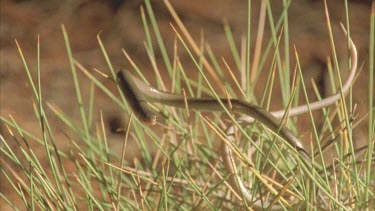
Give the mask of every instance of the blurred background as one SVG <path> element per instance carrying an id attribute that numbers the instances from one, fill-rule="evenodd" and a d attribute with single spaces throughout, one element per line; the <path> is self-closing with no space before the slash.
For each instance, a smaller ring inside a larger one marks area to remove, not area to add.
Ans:
<path id="1" fill-rule="evenodd" d="M 65 25 L 69 36 L 74 57 L 91 72 L 94 68 L 108 73 L 107 66 L 96 39 L 99 34 L 116 69 L 130 67 L 121 50 L 124 48 L 144 73 L 150 72 L 149 78 L 155 77 L 144 46 L 145 36 L 140 11 L 144 4 L 141 0 L 78 0 L 74 1 L 0 0 L 0 6 L 0 70 L 1 116 L 9 119 L 9 114 L 24 128 L 35 134 L 40 134 L 39 123 L 36 119 L 33 108 L 34 99 L 15 41 L 16 39 L 27 61 L 34 80 L 36 80 L 36 49 L 38 36 L 40 37 L 42 82 L 44 100 L 57 105 L 71 117 L 80 119 L 69 63 L 60 25 Z M 197 42 L 203 37 L 218 58 L 224 57 L 232 67 L 234 63 L 224 31 L 224 22 L 230 26 L 237 46 L 240 46 L 241 38 L 246 35 L 247 25 L 247 1 L 219 0 L 200 1 L 196 0 L 185 1 L 171 0 L 172 4 L 189 31 Z M 318 83 L 320 92 L 324 95 L 330 94 L 325 82 L 327 57 L 331 56 L 330 43 L 324 13 L 323 1 L 315 0 L 292 1 L 288 12 L 289 16 L 290 49 L 295 45 L 298 51 L 302 68 L 312 101 L 314 97 L 310 81 L 312 79 Z M 368 111 L 368 71 L 370 15 L 371 1 L 349 0 L 350 30 L 351 36 L 358 49 L 360 73 L 353 88 L 353 97 L 357 107 L 357 118 L 365 116 Z M 112 103 L 105 94 L 97 91 L 95 103 L 97 114 L 102 110 L 113 148 L 120 146 L 123 136 L 117 133 L 116 129 L 125 127 L 126 118 L 120 108 Z M 340 28 L 340 22 L 346 22 L 344 1 L 328 1 L 331 21 L 341 69 L 344 79 L 347 68 L 347 41 Z M 162 0 L 152 0 L 151 3 L 169 54 L 173 55 L 176 36 L 170 25 L 173 20 Z M 252 1 L 251 27 L 253 51 L 258 26 L 260 1 Z M 310 129 L 309 116 L 300 118 L 300 132 L 306 140 L 310 137 Z M 66 140 L 63 133 L 64 127 L 52 113 L 47 113 L 57 135 Z M 187 71 L 191 67 L 191 74 L 198 74 L 189 60 L 187 53 L 179 48 L 179 56 Z M 367 134 L 367 122 L 365 121 L 355 129 L 358 146 Z M 282 1 L 271 1 L 273 17 L 279 17 L 283 9 Z M 89 93 L 90 81 L 79 71 L 80 85 L 83 93 Z M 270 110 L 279 110 L 282 105 L 276 90 Z M 156 51 L 156 59 L 161 71 L 166 72 L 160 52 Z M 263 43 L 267 43 L 271 34 L 266 20 Z M 6 138 L 10 136 L 4 124 L 0 123 L 0 133 Z M 115 92 L 115 87 L 113 83 L 102 78 L 102 82 Z M 67 142 L 62 141 L 58 144 L 61 149 L 70 147 Z M 127 154 L 130 157 L 139 156 L 136 149 Z M 6 192 L 6 185 L 2 183 L 0 187 L 1 192 Z M 291 51 L 291 68 L 296 64 Z M 260 85 L 256 93 L 263 91 Z M 44 148 L 39 155 L 43 158 Z M 320 113 L 314 113 L 319 120 Z M 83 96 L 84 100 L 88 101 L 88 96 Z M 100 118 L 96 115 L 94 121 Z"/>

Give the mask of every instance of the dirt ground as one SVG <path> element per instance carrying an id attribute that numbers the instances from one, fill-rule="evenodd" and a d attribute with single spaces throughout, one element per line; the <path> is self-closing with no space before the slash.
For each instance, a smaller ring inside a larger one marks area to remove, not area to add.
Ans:
<path id="1" fill-rule="evenodd" d="M 145 37 L 140 12 L 141 0 L 83 0 L 75 1 L 1 0 L 0 5 L 1 12 L 0 45 L 0 100 L 1 116 L 9 119 L 9 114 L 24 128 L 35 134 L 40 134 L 33 107 L 35 101 L 21 60 L 15 42 L 17 40 L 27 61 L 33 77 L 36 81 L 36 46 L 38 34 L 40 38 L 43 97 L 45 101 L 58 105 L 64 112 L 76 119 L 80 118 L 65 46 L 61 29 L 61 24 L 65 25 L 69 36 L 74 56 L 80 63 L 93 72 L 93 68 L 108 71 L 97 41 L 97 35 L 99 34 L 116 69 L 130 67 L 121 50 L 125 49 L 145 73 L 150 71 L 149 79 L 154 78 L 154 74 L 144 46 Z M 223 28 L 223 22 L 228 22 L 238 46 L 246 33 L 247 1 L 214 0 L 200 1 L 183 1 L 171 0 L 172 4 L 195 39 L 199 40 L 203 30 L 206 42 L 210 44 L 218 58 L 225 57 L 230 65 L 234 65 Z M 325 86 L 326 61 L 330 54 L 330 43 L 324 13 L 323 1 L 293 1 L 289 10 L 290 47 L 296 46 L 306 81 L 313 79 L 318 82 L 319 89 L 323 94 L 329 92 Z M 353 98 L 358 107 L 357 111 L 358 119 L 368 113 L 368 75 L 369 27 L 371 0 L 366 1 L 352 0 L 349 5 L 351 36 L 358 49 L 360 73 L 353 87 Z M 123 137 L 114 131 L 119 127 L 124 127 L 125 117 L 120 108 L 112 103 L 105 94 L 98 91 L 95 103 L 97 113 L 102 109 L 114 150 L 120 144 Z M 345 22 L 345 8 L 343 2 L 329 1 L 329 10 L 341 69 L 345 72 L 347 65 L 346 40 L 341 31 L 339 22 Z M 173 55 L 173 46 L 176 37 L 169 25 L 173 21 L 163 2 L 159 0 L 151 1 L 158 23 L 169 53 Z M 252 46 L 254 46 L 258 22 L 259 4 L 253 0 L 252 11 Z M 47 115 L 54 126 L 55 135 L 66 141 L 61 123 L 50 111 Z M 299 128 L 300 133 L 307 140 L 311 133 L 308 114 L 299 120 L 304 127 Z M 359 146 L 367 131 L 367 124 L 365 120 L 354 132 Z M 89 93 L 90 81 L 80 72 L 82 93 Z M 198 74 L 193 65 L 183 59 L 189 56 L 181 50 L 180 57 L 186 69 L 191 66 L 191 74 Z M 277 110 L 281 108 L 280 95 L 276 90 L 271 110 Z M 274 16 L 278 17 L 282 9 L 281 1 L 272 1 Z M 161 71 L 165 70 L 160 52 L 156 51 L 157 62 Z M 9 135 L 4 123 L 0 123 L 0 133 L 6 139 Z M 103 81 L 115 94 L 115 86 L 109 81 Z M 270 34 L 266 24 L 264 43 L 268 41 Z M 61 149 L 69 148 L 65 141 L 58 144 Z M 7 185 L 1 184 L 1 192 L 7 194 Z M 311 85 L 307 86 L 312 99 L 314 99 Z M 134 149 L 128 156 L 138 156 Z M 263 87 L 259 86 L 255 92 L 260 93 Z M 291 58 L 291 68 L 296 63 Z M 322 114 L 315 112 L 317 119 Z M 84 96 L 84 102 L 88 101 L 88 96 Z M 43 158 L 44 148 L 39 155 Z M 94 121 L 99 119 L 99 115 L 94 117 Z"/>

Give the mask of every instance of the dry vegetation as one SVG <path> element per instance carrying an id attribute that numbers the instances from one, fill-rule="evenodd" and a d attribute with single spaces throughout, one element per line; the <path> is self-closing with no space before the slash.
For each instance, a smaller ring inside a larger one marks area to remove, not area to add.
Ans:
<path id="1" fill-rule="evenodd" d="M 37 40 L 39 35 L 41 51 L 41 79 L 42 93 L 44 101 L 57 106 L 71 118 L 79 122 L 80 112 L 76 102 L 76 97 L 61 26 L 65 24 L 70 40 L 71 48 L 75 59 L 94 74 L 93 68 L 107 73 L 107 64 L 100 49 L 97 38 L 98 33 L 115 68 L 131 68 L 121 49 L 126 51 L 152 83 L 156 84 L 153 68 L 144 46 L 146 38 L 139 8 L 144 5 L 143 1 L 133 0 L 125 1 L 117 0 L 107 1 L 103 0 L 59 1 L 20 1 L 2 0 L 0 4 L 1 15 L 0 42 L 0 67 L 1 117 L 10 120 L 10 116 L 25 130 L 38 137 L 42 136 L 33 105 L 37 105 L 14 39 L 16 39 L 28 63 L 33 79 L 37 79 Z M 288 26 L 290 49 L 296 46 L 307 87 L 306 88 L 312 101 L 316 98 L 310 81 L 314 79 L 322 96 L 331 94 L 327 72 L 327 58 L 331 56 L 330 43 L 322 1 L 293 1 L 288 12 L 289 19 Z M 247 1 L 229 1 L 219 0 L 197 1 L 172 1 L 172 4 L 193 37 L 199 43 L 202 39 L 209 44 L 218 59 L 224 58 L 229 66 L 236 68 L 236 62 L 230 49 L 224 29 L 224 24 L 230 25 L 236 45 L 240 46 L 247 29 Z M 369 53 L 370 15 L 371 1 L 349 1 L 349 19 L 351 36 L 358 49 L 359 55 L 359 73 L 353 88 L 353 102 L 356 106 L 354 123 L 359 123 L 354 129 L 353 139 L 356 149 L 368 144 L 368 122 L 365 118 L 370 110 L 368 102 L 369 94 Z M 100 122 L 100 114 L 103 114 L 104 123 L 110 148 L 116 156 L 120 156 L 124 137 L 118 128 L 126 128 L 127 118 L 122 109 L 113 103 L 105 93 L 96 89 L 92 120 L 95 129 Z M 329 9 L 334 37 L 343 79 L 348 68 L 347 42 L 340 29 L 339 22 L 346 22 L 344 3 L 337 4 L 329 1 Z M 169 24 L 174 21 L 162 1 L 151 1 L 157 21 L 169 55 L 174 55 L 176 35 Z M 55 114 L 52 110 L 45 106 L 46 115 L 49 119 L 57 141 L 57 148 L 71 156 L 78 156 L 78 152 L 69 153 L 73 146 L 71 139 L 79 139 L 76 135 L 67 132 L 68 127 Z M 132 136 L 127 144 L 126 157 L 129 166 L 136 166 L 145 159 L 140 146 Z M 298 119 L 297 129 L 304 142 L 310 143 L 313 136 L 311 121 L 307 114 Z M 22 154 L 21 147 L 26 147 L 25 143 L 17 143 L 3 120 L 0 124 L 0 134 L 16 154 Z M 196 79 L 198 72 L 181 45 L 177 49 L 179 60 L 187 73 L 192 79 Z M 251 46 L 254 51 L 260 7 L 257 2 L 253 1 L 251 17 Z M 15 205 L 23 200 L 17 195 L 1 173 L 1 193 Z M 279 110 L 283 105 L 279 79 L 276 77 L 269 110 Z M 169 91 L 172 85 L 168 77 L 162 54 L 158 49 L 154 37 L 155 58 Z M 34 151 L 42 166 L 48 166 L 48 159 L 44 148 L 34 142 L 29 142 L 30 146 Z M 92 82 L 78 70 L 78 77 L 82 93 L 90 93 Z M 20 172 L 20 168 L 2 154 L 1 168 L 9 173 L 10 169 Z M 259 97 L 265 88 L 263 84 L 267 77 L 267 72 L 261 74 L 255 92 Z M 279 17 L 282 11 L 282 1 L 272 1 L 272 5 L 274 17 Z M 322 112 L 313 112 L 318 130 L 325 127 Z M 115 84 L 107 79 L 97 77 L 110 90 L 118 96 Z M 271 36 L 271 31 L 266 20 L 263 42 L 263 50 Z M 65 167 L 67 172 L 71 174 L 76 171 L 76 163 L 67 160 Z M 157 147 L 150 141 L 149 156 L 160 155 Z M 294 53 L 291 49 L 289 68 L 293 70 L 296 65 Z M 264 69 L 269 69 L 272 61 L 271 55 L 264 65 Z M 11 209 L 1 197 L 0 204 L 6 210 Z M 90 95 L 83 95 L 83 102 L 89 105 Z M 332 150 L 326 153 L 327 160 L 332 159 Z M 302 90 L 299 104 L 304 103 Z M 118 166 L 120 161 L 115 159 L 112 164 Z M 285 46 L 280 46 L 280 52 L 284 52 Z M 225 69 L 224 63 L 220 61 L 221 68 Z M 127 193 L 131 199 L 134 195 Z M 329 137 L 328 132 L 323 137 Z"/>

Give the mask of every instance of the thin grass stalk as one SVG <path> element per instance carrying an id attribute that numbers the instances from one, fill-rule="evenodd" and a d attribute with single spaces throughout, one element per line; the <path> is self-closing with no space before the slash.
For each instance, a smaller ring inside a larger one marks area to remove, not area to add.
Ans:
<path id="1" fill-rule="evenodd" d="M 241 69 L 241 63 L 240 58 L 237 47 L 236 46 L 235 40 L 234 40 L 232 32 L 230 27 L 227 22 L 226 24 L 225 22 L 224 26 L 224 30 L 227 38 L 227 41 L 229 45 L 229 47 L 233 56 L 233 58 L 235 62 L 237 70 L 240 71 Z"/>
<path id="2" fill-rule="evenodd" d="M 369 92 L 368 90 L 369 96 L 369 100 L 368 129 L 368 143 L 366 172 L 366 176 L 365 185 L 366 189 L 371 191 L 371 184 L 375 179 L 375 175 L 372 170 L 373 162 L 374 148 L 375 130 L 374 105 L 374 92 L 375 94 L 374 85 L 374 64 L 375 52 L 374 54 L 375 46 L 375 1 L 372 2 L 370 21 L 370 34 L 369 39 L 370 37 L 369 44 L 370 48 L 369 49 Z M 364 195 L 364 199 L 365 203 L 369 203 L 369 191 L 365 191 Z"/>
<path id="3" fill-rule="evenodd" d="M 164 63 L 168 72 L 170 78 L 172 76 L 173 68 L 164 43 L 154 14 L 151 4 L 150 0 L 145 0 L 146 9 L 148 13 L 155 35 L 156 36 L 160 51 L 161 51 L 163 59 L 164 59 Z"/>
<path id="4" fill-rule="evenodd" d="M 317 133 L 316 127 L 314 122 L 314 118 L 312 114 L 312 112 L 309 105 L 309 98 L 306 89 L 305 83 L 303 79 L 303 76 L 299 61 L 299 57 L 296 48 L 295 50 L 295 55 L 297 63 L 297 66 L 301 80 L 301 85 L 303 90 L 304 96 L 306 100 L 309 112 L 308 113 L 312 124 L 314 137 L 319 148 L 319 137 Z M 313 191 L 313 197 L 317 196 L 315 191 L 317 185 L 320 189 L 320 184 L 317 184 L 315 180 L 311 188 Z M 312 168 L 312 174 L 311 174 L 314 179 L 313 180 L 315 179 L 317 175 L 315 171 L 313 165 Z M 330 189 L 326 190 L 326 189 L 323 191 L 329 195 L 331 195 L 331 191 Z M 308 199 L 311 201 L 316 201 L 316 198 L 312 198 L 314 199 Z M 312 156 L 312 163 L 314 163 L 314 159 Z M 309 196 L 309 194 L 305 195 L 308 196 Z"/>
<path id="5" fill-rule="evenodd" d="M 245 89 L 246 96 L 251 99 L 253 94 L 252 90 L 251 85 L 250 83 L 246 83 L 247 79 L 249 79 L 251 74 L 251 67 L 250 63 L 251 51 L 251 0 L 248 0 L 247 7 L 247 23 L 246 42 L 246 51 L 245 56 L 246 60 L 245 71 L 245 78 L 244 78 L 241 80 L 245 80 Z M 242 83 L 241 83 L 242 85 L 244 84 Z"/>
<path id="6" fill-rule="evenodd" d="M 72 73 L 74 84 L 75 89 L 76 93 L 77 101 L 79 108 L 81 116 L 81 122 L 82 122 L 86 138 L 87 140 L 89 137 L 89 130 L 87 122 L 86 114 L 85 109 L 81 95 L 81 92 L 75 67 L 74 62 L 74 61 L 70 45 L 68 35 L 67 33 L 64 25 L 62 25 L 62 29 L 67 52 L 70 65 L 70 66 Z"/>
<path id="7" fill-rule="evenodd" d="M 290 86 L 289 79 L 290 75 L 289 70 L 287 70 L 283 68 L 283 64 L 280 53 L 280 49 L 276 47 L 276 59 L 277 69 L 279 73 L 280 82 L 280 86 L 283 103 L 284 108 L 290 98 L 290 97 L 288 93 L 290 93 Z M 272 16 L 272 9 L 270 4 L 268 1 L 267 6 L 267 10 L 269 21 L 271 32 L 271 40 L 273 41 L 273 45 L 276 46 L 278 40 L 277 31 L 279 28 L 278 26 L 274 24 L 274 20 Z M 283 24 L 284 25 L 285 25 L 285 21 L 284 17 L 287 17 L 288 10 L 288 6 L 284 6 L 283 13 L 282 11 L 281 17 L 278 21 L 278 25 L 279 23 L 281 28 Z M 285 42 L 286 38 L 284 38 L 284 42 Z M 284 45 L 288 44 L 284 43 Z M 287 46 L 284 47 L 287 48 Z"/>
<path id="8" fill-rule="evenodd" d="M 249 79 L 251 84 L 255 82 L 256 76 L 257 75 L 259 70 L 258 68 L 260 57 L 262 45 L 265 22 L 266 13 L 266 9 L 268 2 L 268 0 L 261 0 L 260 12 L 259 19 L 258 27 L 257 31 L 257 35 L 255 43 L 255 49 L 254 56 L 252 62 L 250 77 Z"/>
<path id="9" fill-rule="evenodd" d="M 351 123 L 349 121 L 350 118 L 348 113 L 345 99 L 342 92 L 340 92 L 341 94 L 341 100 L 344 116 L 345 123 L 347 130 L 346 129 L 347 134 L 346 138 L 348 139 L 349 145 L 349 149 L 351 153 L 352 157 L 351 162 L 352 160 L 352 166 L 354 173 L 355 181 L 358 181 L 361 179 L 357 176 L 359 175 L 356 163 L 356 158 L 355 151 L 353 143 L 353 139 Z M 338 81 L 339 81 L 339 86 L 341 90 L 342 86 L 341 79 L 339 72 L 339 67 L 335 49 L 334 45 L 335 46 L 333 37 L 330 23 L 326 0 L 324 1 L 325 7 L 325 11 L 327 19 L 327 22 L 329 30 L 329 34 L 331 42 L 331 46 L 333 54 L 334 62 L 336 68 Z M 358 194 L 361 193 L 360 187 L 358 183 L 359 182 L 355 182 L 355 184 L 356 190 Z M 349 44 L 350 33 L 348 29 L 348 42 Z M 359 194 L 358 197 L 360 197 Z"/>
<path id="10" fill-rule="evenodd" d="M 60 166 L 62 165 L 61 162 L 59 155 L 60 154 L 55 144 L 55 143 L 51 129 L 47 119 L 45 117 L 44 111 L 42 106 L 41 95 L 39 94 L 41 91 L 41 87 L 39 84 L 39 91 L 37 92 L 29 70 L 28 66 L 24 57 L 21 49 L 17 41 L 16 40 L 16 44 L 18 48 L 20 56 L 24 65 L 29 81 L 34 92 L 35 97 L 37 102 L 39 102 L 40 113 L 36 109 L 35 112 L 36 115 L 39 120 L 43 119 L 42 123 L 40 125 L 42 129 L 43 138 L 43 142 L 41 139 L 40 141 L 46 148 L 47 155 L 48 159 L 50 162 L 51 170 L 52 170 L 55 181 L 55 183 L 60 190 L 60 182 L 56 182 L 58 181 L 57 177 L 58 167 L 53 164 L 52 162 L 52 158 L 51 154 L 49 150 L 50 147 L 47 140 L 45 128 L 46 128 L 50 138 L 51 138 L 52 149 L 54 150 L 59 160 Z M 38 49 L 37 50 L 37 60 L 40 60 L 40 50 Z M 14 120 L 12 125 L 16 127 L 18 131 L 23 131 L 15 124 Z M 36 67 L 39 75 L 40 75 L 40 65 Z M 37 48 L 40 48 L 39 45 L 39 39 L 38 42 Z M 7 122 L 4 118 L 3 121 Z M 33 139 L 38 140 L 37 138 L 33 138 Z M 40 64 L 40 61 L 36 62 Z"/>
<path id="11" fill-rule="evenodd" d="M 283 20 L 283 28 L 282 26 L 284 37 L 284 64 L 285 66 L 284 73 L 283 75 L 287 77 L 283 78 L 282 77 L 284 83 L 280 83 L 284 85 L 285 86 L 287 90 L 289 86 L 290 88 L 290 59 L 289 54 L 290 56 L 290 52 L 289 48 L 290 44 L 289 39 L 290 41 L 289 30 L 288 13 L 288 9 L 291 2 L 288 0 L 283 0 L 283 7 L 285 8 L 285 12 L 281 16 Z M 290 98 L 290 92 L 291 91 L 287 92 L 285 98 L 288 99 Z"/>
<path id="12" fill-rule="evenodd" d="M 153 55 L 154 57 L 155 53 L 154 55 L 154 50 L 151 37 L 146 16 L 145 11 L 143 6 L 140 7 L 142 21 L 144 29 L 144 31 L 146 38 L 146 42 L 151 55 Z"/>

